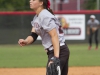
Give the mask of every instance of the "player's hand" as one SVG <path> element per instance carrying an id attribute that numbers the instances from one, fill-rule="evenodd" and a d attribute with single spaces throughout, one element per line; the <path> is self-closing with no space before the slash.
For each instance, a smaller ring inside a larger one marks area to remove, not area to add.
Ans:
<path id="1" fill-rule="evenodd" d="M 48 68 L 52 62 L 53 64 L 53 61 L 50 61 L 48 64 Z"/>
<path id="2" fill-rule="evenodd" d="M 19 39 L 18 44 L 21 46 L 25 46 L 27 44 L 26 40 L 22 39 Z"/>
<path id="3" fill-rule="evenodd" d="M 47 68 L 47 75 L 61 75 L 60 65 L 60 61 L 59 58 L 53 57 L 50 59 L 50 61 Z"/>
<path id="4" fill-rule="evenodd" d="M 95 32 L 97 29 L 97 27 L 93 27 L 92 30 L 92 32 Z"/>

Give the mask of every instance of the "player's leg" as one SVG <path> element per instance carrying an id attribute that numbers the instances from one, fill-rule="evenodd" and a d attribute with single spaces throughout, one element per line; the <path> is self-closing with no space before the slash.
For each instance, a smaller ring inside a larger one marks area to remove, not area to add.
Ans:
<path id="1" fill-rule="evenodd" d="M 68 62 L 68 59 L 69 59 L 69 50 L 68 47 L 66 45 L 60 47 L 60 56 L 59 56 L 59 59 L 60 59 L 60 67 L 61 67 L 61 72 L 63 72 L 61 75 L 67 75 L 68 72 L 68 66 L 65 65 L 68 65 L 68 63 L 65 62 Z M 49 52 L 47 52 L 47 55 L 48 55 L 48 62 L 50 61 L 51 57 L 53 57 L 54 56 L 54 51 L 49 51 Z M 47 66 L 48 66 L 48 63 L 47 63 Z M 66 66 L 66 67 L 65 67 Z M 47 74 L 46 74 L 47 75 Z"/>
<path id="2" fill-rule="evenodd" d="M 60 52 L 60 61 L 61 71 L 61 75 L 67 75 L 68 73 L 68 64 L 69 54 L 69 50 L 67 46 L 65 45 L 61 47 Z"/>
<path id="3" fill-rule="evenodd" d="M 93 33 L 91 28 L 90 30 L 89 41 L 89 48 L 88 49 L 90 50 L 92 46 L 92 39 Z"/>
<path id="4" fill-rule="evenodd" d="M 67 58 L 66 64 L 65 64 L 61 73 L 61 75 L 68 75 L 68 62 L 69 60 Z"/>
<path id="5" fill-rule="evenodd" d="M 96 30 L 95 33 L 95 37 L 96 49 L 98 49 L 98 30 Z"/>

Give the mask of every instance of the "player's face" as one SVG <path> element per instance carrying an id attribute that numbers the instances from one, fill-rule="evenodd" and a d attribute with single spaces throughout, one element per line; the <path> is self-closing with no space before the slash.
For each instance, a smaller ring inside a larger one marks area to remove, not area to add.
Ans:
<path id="1" fill-rule="evenodd" d="M 90 19 L 93 21 L 96 19 L 92 18 Z"/>
<path id="2" fill-rule="evenodd" d="M 30 8 L 35 10 L 42 6 L 42 2 L 41 2 L 38 0 L 30 0 Z"/>

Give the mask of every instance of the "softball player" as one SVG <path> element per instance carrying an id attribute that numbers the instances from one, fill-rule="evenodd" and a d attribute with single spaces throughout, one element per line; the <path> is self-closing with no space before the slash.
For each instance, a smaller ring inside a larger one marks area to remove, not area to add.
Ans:
<path id="1" fill-rule="evenodd" d="M 93 34 L 95 34 L 95 38 L 96 48 L 97 51 L 98 47 L 98 32 L 100 25 L 99 21 L 98 21 L 94 15 L 91 15 L 90 18 L 87 23 L 87 33 L 89 36 L 89 45 L 90 45 L 88 49 L 90 50 L 92 46 L 92 40 Z"/>
<path id="2" fill-rule="evenodd" d="M 47 66 L 51 63 L 53 63 L 49 60 L 53 57 L 59 58 L 60 60 L 61 75 L 67 75 L 68 73 L 68 66 L 69 54 L 69 50 L 66 44 L 65 43 L 64 34 L 61 28 L 60 22 L 58 20 L 54 15 L 50 8 L 50 4 L 49 0 L 30 0 L 30 8 L 34 10 L 36 13 L 35 18 L 34 16 L 32 23 L 31 21 L 32 26 L 31 35 L 29 36 L 25 39 L 19 39 L 18 43 L 19 43 L 20 46 L 24 46 L 32 43 L 37 39 L 38 35 L 42 38 L 42 44 L 44 47 L 47 53 L 48 57 L 48 61 Z"/>

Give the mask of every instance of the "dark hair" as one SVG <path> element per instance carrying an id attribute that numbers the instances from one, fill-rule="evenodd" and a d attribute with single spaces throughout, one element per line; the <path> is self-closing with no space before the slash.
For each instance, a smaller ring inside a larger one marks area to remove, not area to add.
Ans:
<path id="1" fill-rule="evenodd" d="M 48 0 L 38 0 L 43 2 L 43 8 L 48 10 L 50 13 L 54 15 L 53 11 L 51 10 L 53 9 L 48 8 Z"/>

